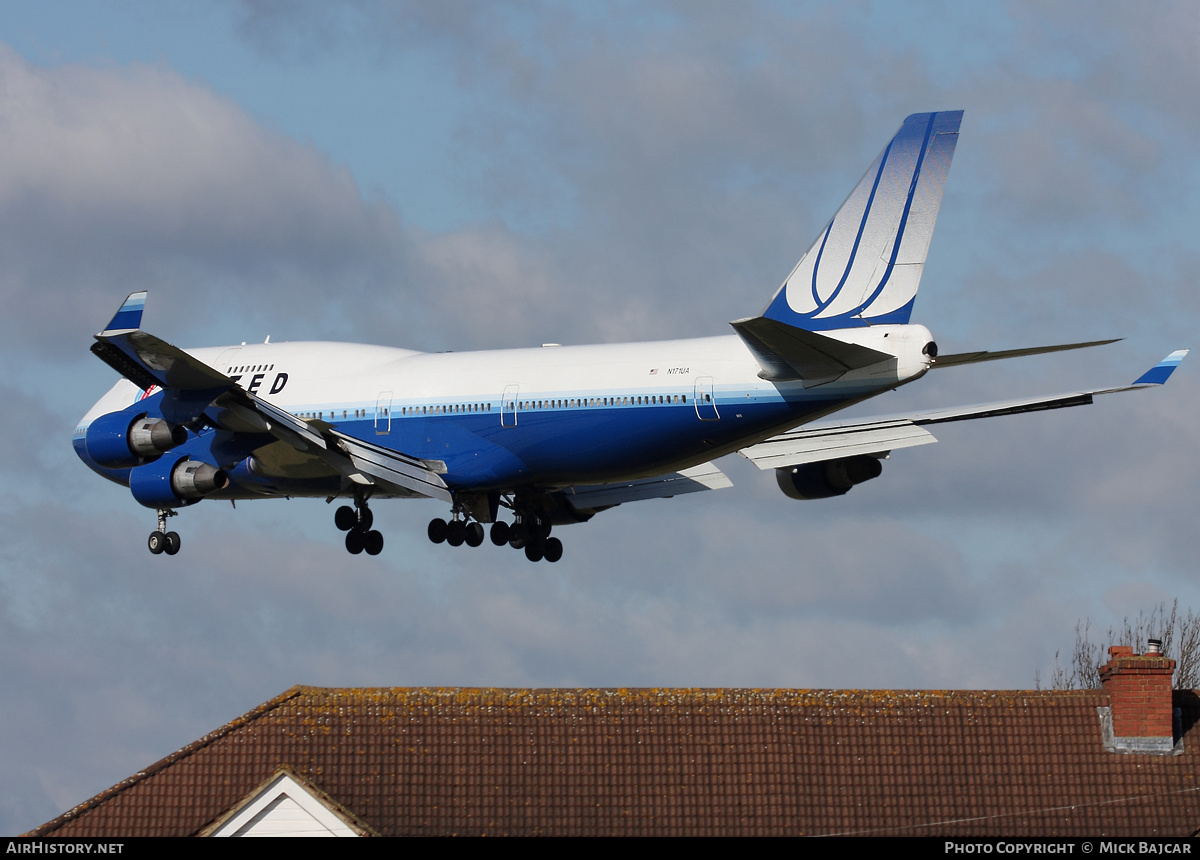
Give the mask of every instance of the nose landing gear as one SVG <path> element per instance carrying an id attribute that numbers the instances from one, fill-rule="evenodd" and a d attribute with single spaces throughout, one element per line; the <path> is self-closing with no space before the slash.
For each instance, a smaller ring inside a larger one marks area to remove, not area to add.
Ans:
<path id="1" fill-rule="evenodd" d="M 177 554 L 181 546 L 181 539 L 178 533 L 173 531 L 166 531 L 166 521 L 168 517 L 177 515 L 176 511 L 169 509 L 162 508 L 157 510 L 157 529 L 148 537 L 148 548 L 151 553 L 156 555 L 164 553 L 171 555 Z"/>

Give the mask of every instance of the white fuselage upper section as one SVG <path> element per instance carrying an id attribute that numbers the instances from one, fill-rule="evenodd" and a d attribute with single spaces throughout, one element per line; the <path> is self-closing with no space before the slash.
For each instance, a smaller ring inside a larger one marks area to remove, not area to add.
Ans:
<path id="1" fill-rule="evenodd" d="M 772 383 L 759 378 L 760 367 L 738 336 L 633 343 L 463 352 L 427 353 L 388 347 L 326 342 L 272 343 L 186 350 L 210 366 L 237 379 L 242 387 L 294 413 L 373 409 L 381 393 L 390 392 L 394 406 L 483 402 L 498 407 L 505 388 L 517 384 L 521 399 L 621 396 L 693 392 L 695 379 L 710 379 L 721 403 L 732 397 L 760 400 L 855 398 L 876 389 L 893 387 L 920 377 L 932 363 L 921 351 L 932 338 L 924 325 L 868 327 L 824 333 L 898 357 L 895 365 L 874 366 L 849 372 L 836 381 L 805 390 L 800 383 Z M 273 393 L 280 373 L 288 374 L 282 388 Z"/>

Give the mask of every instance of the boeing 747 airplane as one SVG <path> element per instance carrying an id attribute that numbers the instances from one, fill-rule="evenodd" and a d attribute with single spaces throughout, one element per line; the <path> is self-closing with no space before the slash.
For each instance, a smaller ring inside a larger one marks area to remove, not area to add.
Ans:
<path id="1" fill-rule="evenodd" d="M 1128 386 L 859 421 L 811 423 L 940 368 L 1098 345 L 1104 341 L 941 356 L 928 328 L 909 322 L 957 139 L 962 111 L 910 115 L 759 316 L 732 321 L 733 334 L 688 340 L 432 354 L 390 347 L 323 342 L 258 344 L 182 350 L 140 329 L 146 292 L 130 294 L 90 350 L 124 377 L 83 417 L 73 435 L 76 454 L 98 474 L 129 487 L 137 502 L 157 511 L 157 527 L 147 541 L 152 554 L 179 552 L 180 536 L 167 528 L 167 518 L 200 500 L 314 497 L 344 501 L 333 518 L 350 553 L 379 554 L 384 544 L 368 503 L 385 498 L 432 498 L 449 507 L 449 518 L 431 520 L 427 536 L 436 543 L 481 545 L 488 523 L 491 542 L 522 550 L 530 560 L 558 561 L 564 550 L 554 526 L 583 522 L 613 505 L 729 486 L 714 460 L 737 451 L 765 470 L 774 470 L 782 492 L 793 499 L 831 498 L 878 476 L 890 451 L 937 441 L 927 428 L 938 423 L 1090 404 L 1094 395 L 1161 385 L 1188 351 L 1176 351 Z"/>

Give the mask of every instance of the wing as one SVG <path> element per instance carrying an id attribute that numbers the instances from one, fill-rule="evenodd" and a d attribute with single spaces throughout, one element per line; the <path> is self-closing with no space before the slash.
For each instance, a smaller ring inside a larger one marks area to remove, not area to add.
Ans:
<path id="1" fill-rule="evenodd" d="M 981 404 L 920 413 L 907 416 L 887 416 L 851 422 L 823 423 L 790 431 L 738 451 L 761 469 L 782 468 L 864 454 L 884 455 L 893 450 L 936 442 L 936 438 L 923 427 L 928 425 L 1064 408 L 1092 404 L 1094 396 L 1156 387 L 1163 384 L 1189 351 L 1176 350 L 1128 386 Z"/>
<path id="2" fill-rule="evenodd" d="M 898 449 L 936 442 L 936 438 L 909 419 L 883 419 L 883 420 L 821 425 L 791 431 L 738 451 L 761 469 L 782 468 L 864 454 L 880 454 Z"/>
<path id="3" fill-rule="evenodd" d="M 92 352 L 142 389 L 159 386 L 166 392 L 163 403 L 164 418 L 174 423 L 191 424 L 203 417 L 230 432 L 267 434 L 303 453 L 318 457 L 349 480 L 406 495 L 414 494 L 452 501 L 450 492 L 440 475 L 445 464 L 422 460 L 342 434 L 320 421 L 305 421 L 245 390 L 225 375 L 178 348 L 139 329 L 146 292 L 131 294 L 105 330 L 95 336 Z"/>
<path id="4" fill-rule="evenodd" d="M 348 476 L 357 483 L 375 483 L 379 481 L 411 490 L 425 496 L 451 502 L 451 495 L 440 475 L 446 471 L 444 462 L 419 459 L 333 431 L 338 446 L 349 458 L 358 471 Z"/>
<path id="5" fill-rule="evenodd" d="M 576 509 L 607 507 L 627 502 L 656 498 L 666 498 L 689 493 L 732 486 L 728 478 L 710 462 L 681 471 L 633 481 L 572 487 L 562 492 Z"/>

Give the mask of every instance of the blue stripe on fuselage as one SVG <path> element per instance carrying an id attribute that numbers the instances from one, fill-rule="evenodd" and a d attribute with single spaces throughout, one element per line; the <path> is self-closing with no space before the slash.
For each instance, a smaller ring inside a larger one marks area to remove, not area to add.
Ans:
<path id="1" fill-rule="evenodd" d="M 342 433 L 412 456 L 445 462 L 448 471 L 442 477 L 452 489 L 509 489 L 537 483 L 600 483 L 632 475 L 666 471 L 687 460 L 706 459 L 756 433 L 796 425 L 817 412 L 846 401 L 843 397 L 785 399 L 778 390 L 767 388 L 758 391 L 717 391 L 718 420 L 700 420 L 692 393 L 685 403 L 531 408 L 529 404 L 578 403 L 583 399 L 566 396 L 521 398 L 515 426 L 502 426 L 499 401 L 464 398 L 482 411 L 403 415 L 405 410 L 455 409 L 456 403 L 417 406 L 393 400 L 389 416 L 379 422 L 387 433 L 376 433 L 375 404 L 325 404 L 295 411 L 303 417 L 319 417 Z M 275 441 L 271 436 L 206 430 L 172 451 L 171 456 L 188 456 L 231 469 L 260 447 Z M 99 468 L 88 456 L 82 433 L 77 433 L 73 444 L 80 459 L 108 479 L 127 485 L 130 470 Z M 162 391 L 129 407 L 127 411 L 161 416 Z M 248 485 L 226 496 L 257 495 L 261 488 Z M 309 488 L 313 494 L 327 494 L 329 481 L 322 479 Z M 304 495 L 304 480 L 288 480 L 289 492 Z M 356 412 L 362 417 L 337 420 L 332 416 Z M 607 399 L 622 403 L 637 397 L 613 396 Z"/>
<path id="2" fill-rule="evenodd" d="M 569 407 L 518 410 L 516 426 L 502 427 L 497 403 L 490 412 L 404 416 L 393 412 L 390 433 L 376 434 L 373 419 L 340 421 L 334 425 L 341 432 L 421 458 L 445 461 L 448 471 L 443 477 L 451 488 L 501 488 L 540 481 L 594 483 L 641 472 L 654 473 L 736 442 L 762 429 L 800 423 L 806 415 L 825 409 L 838 399 L 789 401 L 777 398 L 754 401 L 721 400 L 717 404 L 721 420 L 700 421 L 690 396 L 688 403 L 597 407 Z"/>

